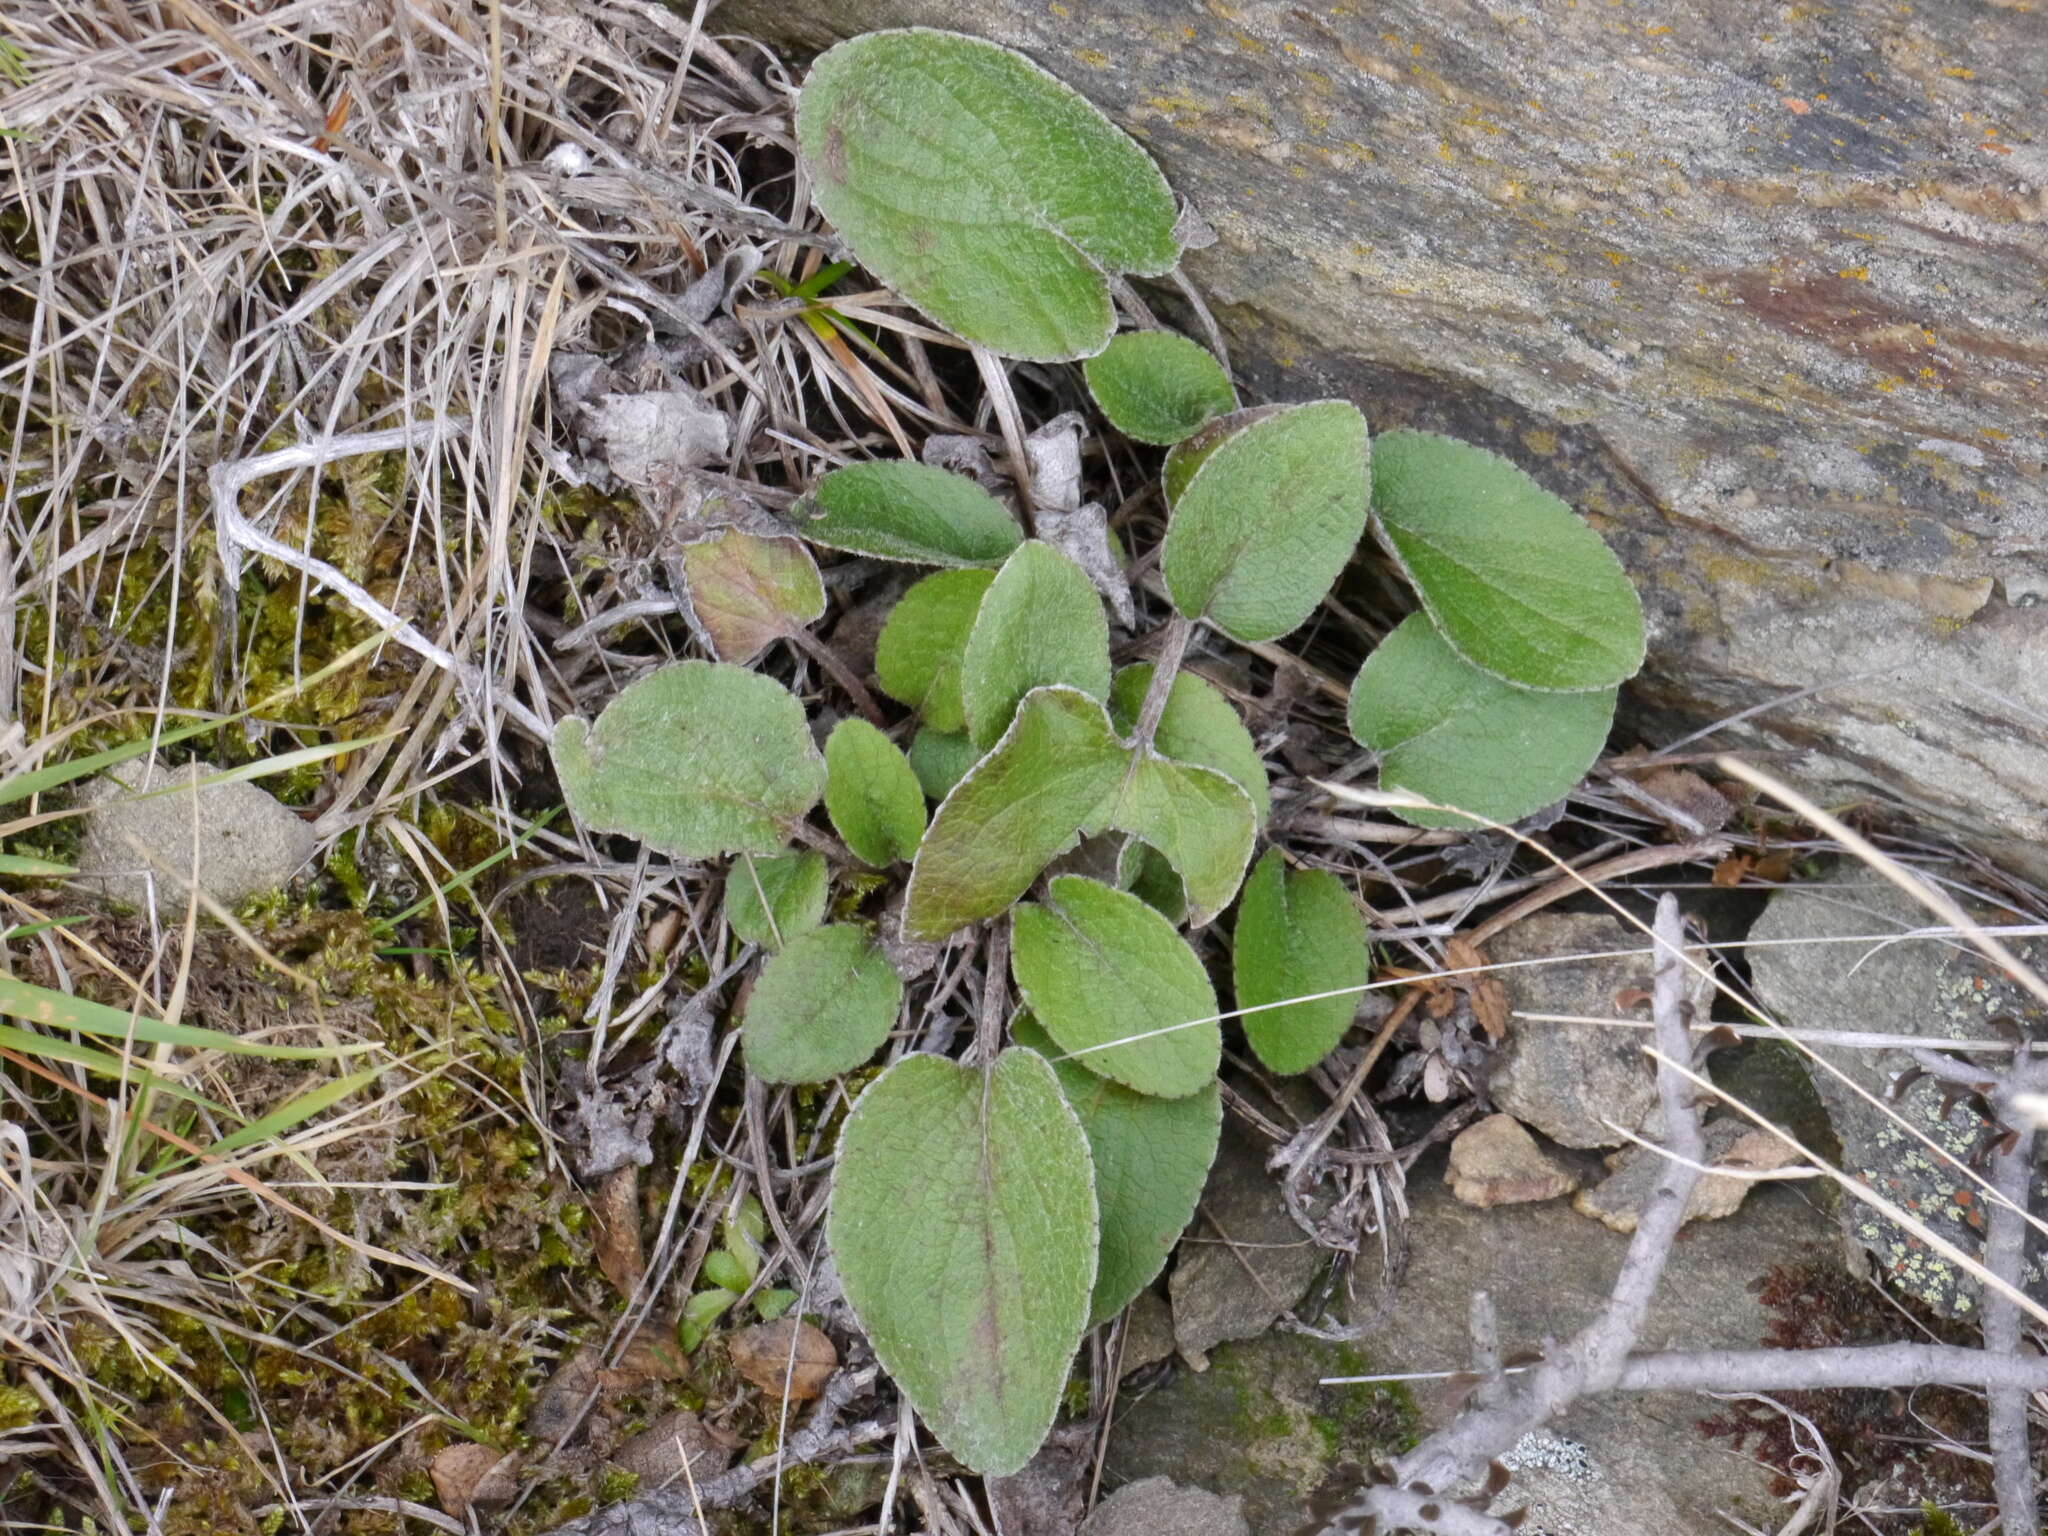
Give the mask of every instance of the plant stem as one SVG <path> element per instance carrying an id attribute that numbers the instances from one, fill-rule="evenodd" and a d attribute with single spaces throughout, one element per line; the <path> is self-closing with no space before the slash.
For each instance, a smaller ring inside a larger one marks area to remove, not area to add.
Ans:
<path id="1" fill-rule="evenodd" d="M 1167 624 L 1152 676 L 1134 728 L 1134 757 L 1141 757 L 1150 750 L 1159 724 L 1194 631 L 1194 621 L 1176 614 Z"/>

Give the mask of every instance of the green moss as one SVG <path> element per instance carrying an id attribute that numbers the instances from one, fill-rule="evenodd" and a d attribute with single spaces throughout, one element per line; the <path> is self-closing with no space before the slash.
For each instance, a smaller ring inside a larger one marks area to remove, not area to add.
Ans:
<path id="1" fill-rule="evenodd" d="M 1922 1522 L 1916 1526 L 1910 1536 L 1969 1536 L 1969 1532 L 1952 1517 L 1931 1503 L 1924 1503 L 1922 1507 Z"/>

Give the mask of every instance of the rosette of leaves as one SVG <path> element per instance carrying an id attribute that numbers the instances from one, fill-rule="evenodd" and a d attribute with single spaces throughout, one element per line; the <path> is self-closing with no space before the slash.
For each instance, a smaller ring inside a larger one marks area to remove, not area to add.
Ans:
<path id="1" fill-rule="evenodd" d="M 1216 1147 L 1224 1005 L 1190 934 L 1230 910 L 1229 979 L 1248 1045 L 1274 1073 L 1309 1071 L 1344 1038 L 1373 965 L 1363 913 L 1343 881 L 1270 848 L 1252 865 L 1274 803 L 1258 747 L 1226 695 L 1177 663 L 1196 627 L 1246 645 L 1276 642 L 1311 620 L 1370 527 L 1422 602 L 1364 663 L 1351 697 L 1351 729 L 1379 754 L 1383 785 L 1498 821 L 1529 814 L 1569 790 L 1603 745 L 1617 687 L 1643 657 L 1642 611 L 1620 566 L 1588 524 L 1504 460 L 1452 440 L 1399 431 L 1370 440 L 1364 413 L 1345 399 L 1241 408 L 1222 366 L 1188 339 L 1153 330 L 1111 340 L 1110 276 L 1161 271 L 1176 258 L 1171 197 L 1148 159 L 1075 94 L 1014 53 L 947 33 L 901 32 L 854 40 L 820 59 L 799 102 L 799 141 L 820 205 L 862 262 L 926 313 L 982 347 L 1045 359 L 1090 357 L 1084 379 L 1108 422 L 1158 448 L 1167 522 L 1156 560 L 1173 613 L 1155 662 L 1113 669 L 1109 621 L 1091 577 L 1007 503 L 967 477 L 906 460 L 856 463 L 822 476 L 795 505 L 790 540 L 714 541 L 690 565 L 695 621 L 725 662 L 682 661 L 631 684 L 592 722 L 562 721 L 553 754 L 566 799 L 587 830 L 630 835 L 677 860 L 725 859 L 725 931 L 758 951 L 739 1025 L 748 1070 L 769 1083 L 815 1082 L 859 1070 L 887 1048 L 907 999 L 898 947 L 1002 931 L 1021 1012 L 967 1064 L 900 1049 L 860 1094 L 839 1133 L 826 1230 L 846 1296 L 884 1367 L 942 1444 L 977 1472 L 1006 1475 L 1030 1460 L 1054 1420 L 1081 1337 L 1153 1281 L 1192 1213 Z M 813 551 L 927 567 L 885 618 L 874 676 L 895 715 L 814 723 L 788 688 L 732 660 L 765 657 L 821 616 Z M 699 1325 L 753 1282 L 740 1217 L 690 1305 Z M 1402 807 L 1429 825 L 1471 825 L 1457 810 Z M 1049 870 L 1088 838 L 1090 875 Z"/>

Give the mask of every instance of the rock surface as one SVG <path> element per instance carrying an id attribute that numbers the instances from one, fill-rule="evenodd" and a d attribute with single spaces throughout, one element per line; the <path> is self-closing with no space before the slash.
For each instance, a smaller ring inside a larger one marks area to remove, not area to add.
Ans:
<path id="1" fill-rule="evenodd" d="M 1514 1019 L 1495 1058 L 1488 1092 L 1496 1106 L 1568 1148 L 1616 1147 L 1627 1139 L 1613 1126 L 1653 1136 L 1662 1128 L 1654 1080 L 1646 1068 L 1642 1032 L 1630 1029 Z M 1497 972 L 1514 1010 L 1583 1017 L 1625 1017 L 1616 994 L 1649 985 L 1649 937 L 1614 918 L 1595 915 L 1539 913 L 1508 928 L 1486 945 L 1487 960 L 1496 964 L 1536 961 Z M 1616 958 L 1561 960 L 1572 955 L 1608 955 L 1639 950 Z"/>
<path id="2" fill-rule="evenodd" d="M 2022 5 L 1864 0 L 1774 12 L 1769 26 L 1734 26 L 1722 0 L 1670 0 L 1652 10 L 1440 5 L 1428 0 L 1304 7 L 1293 0 L 1087 0 L 1024 7 L 1005 0 L 732 0 L 717 25 L 810 49 L 870 28 L 932 24 L 1021 47 L 1135 133 L 1221 236 L 1185 265 L 1222 317 L 1246 382 L 1273 398 L 1354 397 L 1379 429 L 1410 424 L 1454 432 L 1505 452 L 1593 517 L 1633 571 L 1652 617 L 1651 657 L 1630 704 L 1656 735 L 1826 683 L 1721 740 L 1806 751 L 1802 777 L 1841 798 L 1874 790 L 2039 874 L 2048 873 L 2048 671 L 2032 661 L 2048 643 L 2048 314 L 2039 303 L 2048 220 L 2048 145 L 2039 134 L 2048 27 Z"/>
<path id="3" fill-rule="evenodd" d="M 1446 1174 L 1447 1185 L 1455 1198 L 1479 1208 L 1549 1200 L 1575 1191 L 1579 1178 L 1547 1155 L 1522 1124 L 1507 1114 L 1494 1114 L 1461 1131 L 1450 1144 Z"/>
<path id="4" fill-rule="evenodd" d="M 1154 1389 L 1120 1391 L 1106 1455 L 1105 1488 L 1161 1477 L 1240 1499 L 1253 1536 L 1294 1536 L 1316 1502 L 1356 1487 L 1357 1467 L 1410 1443 L 1415 1427 L 1414 1403 L 1399 1386 L 1322 1386 L 1321 1377 L 1366 1374 L 1378 1368 L 1378 1358 L 1366 1351 L 1291 1334 L 1270 1333 L 1262 1337 L 1219 1345 L 1204 1372 L 1183 1369 Z"/>
<path id="5" fill-rule="evenodd" d="M 1288 1214 L 1276 1177 L 1263 1167 L 1262 1145 L 1233 1125 L 1227 1125 L 1197 1213 L 1178 1249 L 1179 1257 L 1169 1283 L 1175 1339 L 1181 1354 L 1199 1369 L 1216 1344 L 1259 1336 L 1306 1293 L 1324 1257 Z"/>
<path id="6" fill-rule="evenodd" d="M 1153 1391 L 1121 1397 L 1107 1452 L 1108 1485 L 1161 1475 L 1242 1497 L 1254 1536 L 1293 1536 L 1311 1503 L 1356 1487 L 1356 1468 L 1446 1421 L 1455 1407 L 1443 1383 L 1322 1386 L 1320 1378 L 1407 1372 L 1455 1372 L 1469 1365 L 1468 1297 L 1481 1287 L 1495 1298 L 1504 1353 L 1539 1348 L 1546 1333 L 1566 1335 L 1584 1325 L 1604 1302 L 1628 1241 L 1556 1202 L 1480 1210 L 1453 1200 L 1427 1158 L 1411 1177 L 1411 1264 L 1390 1318 L 1357 1347 L 1281 1334 L 1220 1346 L 1205 1373 L 1184 1372 Z M 1784 1518 L 1755 1462 L 1701 1436 L 1696 1422 L 1715 1411 L 1710 1400 L 1689 1395 L 1631 1395 L 1588 1401 L 1518 1448 L 1516 1475 L 1494 1509 L 1531 1505 L 1525 1532 L 1602 1536 L 1723 1530 L 1715 1511 L 1729 1508 L 1760 1529 L 1776 1530 Z M 1763 1344 L 1770 1318 L 1749 1287 L 1772 1263 L 1841 1265 L 1833 1219 L 1808 1203 L 1804 1189 L 1779 1185 L 1756 1191 L 1735 1219 L 1689 1229 L 1673 1254 L 1641 1341 L 1644 1348 L 1753 1348 Z"/>
<path id="7" fill-rule="evenodd" d="M 1605 1301 L 1628 1241 L 1556 1203 L 1481 1211 L 1461 1205 L 1433 1186 L 1415 1196 L 1411 1265 L 1392 1317 L 1366 1344 L 1381 1370 L 1456 1370 L 1470 1363 L 1468 1296 L 1483 1288 L 1495 1299 L 1503 1354 L 1541 1348 L 1545 1333 L 1567 1336 L 1585 1324 Z M 1522 1530 L 1582 1536 L 1639 1536 L 1646 1532 L 1704 1532 L 1729 1528 L 1715 1512 L 1727 1508 L 1763 1530 L 1777 1530 L 1784 1512 L 1769 1495 L 1766 1476 L 1751 1460 L 1701 1436 L 1696 1423 L 1714 1411 L 1711 1399 L 1682 1394 L 1628 1394 L 1588 1400 L 1516 1448 L 1514 1479 L 1492 1508 L 1499 1514 L 1526 1503 L 1532 1512 Z M 1841 1263 L 1830 1217 L 1808 1203 L 1804 1190 L 1780 1185 L 1758 1190 L 1735 1219 L 1689 1229 L 1674 1249 L 1639 1343 L 1640 1349 L 1753 1348 L 1763 1343 L 1770 1318 L 1749 1287 L 1772 1264 Z M 1415 1398 L 1427 1429 L 1445 1423 L 1453 1408 L 1442 1388 L 1419 1382 Z"/>
<path id="8" fill-rule="evenodd" d="M 201 891 L 227 908 L 286 883 L 310 858 L 317 842 L 310 825 L 268 793 L 248 782 L 191 785 L 221 771 L 202 762 L 175 766 L 125 764 L 94 781 L 81 797 L 91 807 L 79 861 L 80 877 L 119 902 L 140 908 L 150 897 L 152 882 L 158 903 L 182 907 L 195 866 Z M 148 798 L 137 797 L 168 785 L 182 786 Z"/>
<path id="9" fill-rule="evenodd" d="M 1633 1147 L 1616 1156 L 1614 1169 L 1606 1179 L 1577 1195 L 1573 1209 L 1626 1236 L 1635 1232 L 1641 1212 L 1661 1182 L 1664 1158 L 1646 1147 Z M 1798 1160 L 1798 1154 L 1779 1137 L 1743 1118 L 1725 1117 L 1706 1125 L 1704 1136 L 1708 1166 L 1753 1172 L 1782 1168 Z M 1686 1223 L 1722 1220 L 1734 1215 L 1756 1184 L 1735 1174 L 1708 1175 L 1696 1182 L 1683 1216 Z"/>
<path id="10" fill-rule="evenodd" d="M 2042 1009 L 1959 940 L 1933 937 L 1886 943 L 1883 938 L 1932 925 L 1936 919 L 1891 884 L 1858 866 L 1844 865 L 1823 881 L 1779 892 L 1752 931 L 1749 955 L 1759 998 L 1782 1024 L 1802 1031 L 1913 1034 L 1929 1041 L 1999 1038 L 1990 1021 L 2002 1014 L 2028 1021 L 2036 1036 L 2048 1029 Z M 1906 1052 L 1817 1045 L 1814 1053 L 1835 1072 L 1817 1070 L 1811 1075 L 1842 1147 L 1842 1165 L 1971 1257 L 1981 1252 L 1983 1218 L 1975 1183 L 1931 1152 L 1868 1096 L 1885 1099 L 1896 1075 L 1912 1064 Z M 1859 1202 L 1844 1200 L 1841 1212 L 1850 1233 L 1900 1285 L 1947 1315 L 1974 1310 L 1978 1286 L 1916 1236 Z M 1968 1099 L 1946 1106 L 1947 1087 L 1924 1077 L 1888 1108 L 1954 1158 L 1968 1160 L 1984 1146 L 1989 1123 Z M 2048 1240 L 2030 1231 L 2025 1289 L 2036 1299 L 2048 1303 Z M 2038 970 L 2048 966 L 2048 942 L 2013 939 L 2010 947 Z M 2033 1209 L 2048 1212 L 2048 1182 L 2037 1177 Z M 1979 909 L 1980 919 L 2013 920 Z"/>
<path id="11" fill-rule="evenodd" d="M 1226 1499 L 1197 1488 L 1184 1488 L 1164 1478 L 1150 1478 L 1124 1486 L 1105 1500 L 1080 1527 L 1081 1536 L 1249 1536 L 1250 1529 L 1243 1514 L 1241 1498 Z"/>

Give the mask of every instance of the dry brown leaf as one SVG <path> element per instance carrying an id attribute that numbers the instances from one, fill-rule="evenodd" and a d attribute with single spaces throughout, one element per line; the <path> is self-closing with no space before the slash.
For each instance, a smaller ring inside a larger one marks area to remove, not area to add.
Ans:
<path id="1" fill-rule="evenodd" d="M 590 1204 L 595 1223 L 595 1244 L 598 1267 L 623 1298 L 631 1300 L 645 1275 L 645 1259 L 639 1224 L 639 1183 L 637 1166 L 629 1163 L 604 1175 Z"/>
<path id="2" fill-rule="evenodd" d="M 654 1383 L 679 1379 L 688 1373 L 688 1361 L 671 1329 L 647 1324 L 638 1330 L 622 1349 L 615 1365 L 598 1373 L 599 1384 L 607 1391 L 623 1393 L 637 1391 Z"/>
<path id="3" fill-rule="evenodd" d="M 1667 822 L 1686 835 L 1695 837 L 1715 832 L 1726 826 L 1736 814 L 1737 806 L 1700 775 L 1688 768 L 1665 766 L 1631 777 Z"/>
<path id="4" fill-rule="evenodd" d="M 519 1492 L 518 1473 L 523 1457 L 487 1445 L 465 1442 L 446 1446 L 430 1461 L 429 1472 L 439 1504 L 448 1514 L 461 1518 L 473 1509 L 498 1509 L 512 1502 Z"/>
<path id="5" fill-rule="evenodd" d="M 686 1461 L 689 1479 L 700 1483 L 724 1471 L 732 1462 L 738 1446 L 736 1440 L 705 1424 L 695 1412 L 679 1408 L 660 1417 L 620 1448 L 613 1458 L 618 1465 L 639 1476 L 641 1492 L 654 1491 L 684 1479 Z"/>
<path id="6" fill-rule="evenodd" d="M 788 1396 L 793 1402 L 817 1398 L 839 1363 L 836 1350 L 828 1336 L 811 1324 L 786 1318 L 746 1328 L 733 1336 L 728 1347 L 734 1364 L 744 1378 L 771 1397 Z"/>
<path id="7" fill-rule="evenodd" d="M 1498 977 L 1480 970 L 1488 963 L 1479 947 L 1461 937 L 1454 936 L 1445 942 L 1445 956 L 1450 968 L 1472 973 L 1454 978 L 1452 983 L 1468 997 L 1475 1017 L 1491 1041 L 1498 1041 L 1504 1037 L 1509 1027 L 1510 1005 L 1506 989 Z"/>

